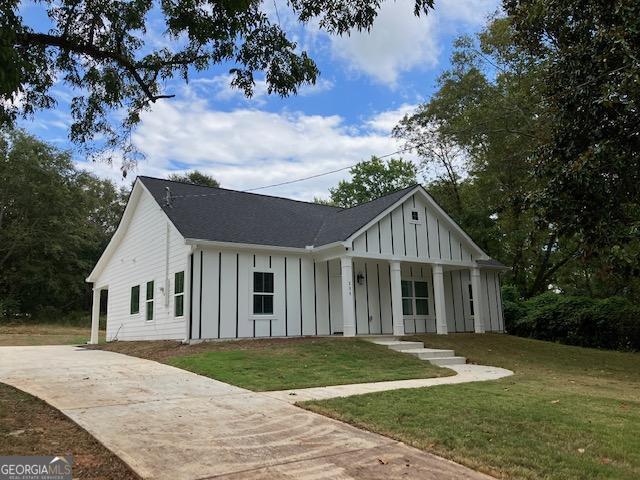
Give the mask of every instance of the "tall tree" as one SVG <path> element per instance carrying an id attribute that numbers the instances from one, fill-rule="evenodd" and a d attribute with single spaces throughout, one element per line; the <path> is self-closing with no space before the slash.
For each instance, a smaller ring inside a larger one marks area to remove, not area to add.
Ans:
<path id="1" fill-rule="evenodd" d="M 640 208 L 640 39 L 640 2 L 624 0 L 504 0 L 504 5 L 513 22 L 516 46 L 525 50 L 542 66 L 542 100 L 553 119 L 548 140 L 535 152 L 540 174 L 550 179 L 537 198 L 544 208 L 545 219 L 585 238 L 590 248 L 622 246 L 637 237 L 638 233 L 634 227 Z"/>
<path id="2" fill-rule="evenodd" d="M 68 153 L 60 151 L 20 131 L 13 131 L 0 134 L 0 259 L 0 303 L 5 311 L 36 314 L 46 308 L 63 310 L 84 308 L 89 289 L 84 281 L 117 226 L 126 196 L 109 182 L 75 169 Z"/>
<path id="3" fill-rule="evenodd" d="M 178 173 L 171 174 L 167 177 L 169 180 L 182 182 L 189 183 L 202 186 L 215 187 L 220 187 L 220 183 L 212 176 L 201 172 L 197 170 L 192 171 L 181 174 L 176 174 Z"/>
<path id="4" fill-rule="evenodd" d="M 263 71 L 269 92 L 284 96 L 295 93 L 302 84 L 315 82 L 319 72 L 315 63 L 280 26 L 279 15 L 268 15 L 270 4 L 261 0 L 225 1 L 197 0 L 181 1 L 45 0 L 29 6 L 30 11 L 38 7 L 44 9 L 42 18 L 50 18 L 50 29 L 36 30 L 22 18 L 19 0 L 0 1 L 0 124 L 14 120 L 19 113 L 28 115 L 39 109 L 50 109 L 56 104 L 50 88 L 57 82 L 63 82 L 75 89 L 77 96 L 73 99 L 71 112 L 74 120 L 70 132 L 70 140 L 85 145 L 94 138 L 107 137 L 106 149 L 125 145 L 131 129 L 140 121 L 140 113 L 157 101 L 175 96 L 162 88 L 166 81 L 177 76 L 186 81 L 194 71 L 201 71 L 217 64 L 231 64 L 232 85 L 249 96 L 253 93 L 255 74 Z M 315 0 L 288 0 L 287 7 L 300 23 L 313 21 L 327 33 L 339 35 L 372 27 L 380 6 L 379 0 L 319 2 Z M 433 0 L 414 0 L 414 15 L 426 14 L 433 5 Z M 147 35 L 147 29 L 156 28 L 163 24 L 165 45 L 158 47 L 153 35 Z M 111 123 L 108 113 L 123 109 L 126 113 L 120 125 Z"/>
<path id="5" fill-rule="evenodd" d="M 416 167 L 413 163 L 399 159 L 389 159 L 386 163 L 373 155 L 370 160 L 358 163 L 350 169 L 351 180 L 340 180 L 338 186 L 330 189 L 330 202 L 324 202 L 316 198 L 316 201 L 346 208 L 366 202 L 400 189 L 413 185 L 417 183 L 416 177 L 417 171 Z"/>
<path id="6" fill-rule="evenodd" d="M 543 66 L 528 52 L 514 44 L 511 20 L 506 17 L 492 20 L 476 41 L 465 36 L 456 42 L 451 67 L 439 78 L 439 88 L 430 100 L 400 122 L 394 133 L 416 149 L 425 164 L 444 166 L 446 172 L 430 188 L 435 197 L 449 208 L 455 218 L 492 254 L 511 266 L 510 277 L 524 297 L 545 291 L 559 269 L 575 258 L 578 246 L 570 242 L 560 243 L 562 235 L 557 226 L 540 220 L 540 214 L 531 201 L 545 183 L 545 179 L 537 174 L 534 152 L 547 140 L 550 118 L 542 102 L 541 85 Z"/>

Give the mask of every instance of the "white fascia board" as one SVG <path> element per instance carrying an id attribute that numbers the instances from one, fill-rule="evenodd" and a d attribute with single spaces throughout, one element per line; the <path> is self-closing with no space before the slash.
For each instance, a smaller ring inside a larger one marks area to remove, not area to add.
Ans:
<path id="1" fill-rule="evenodd" d="M 263 251 L 267 251 L 290 252 L 298 254 L 309 254 L 313 252 L 312 249 L 293 247 L 272 246 L 268 245 L 253 244 L 217 241 L 191 238 L 185 238 L 185 243 L 188 245 L 229 249 L 240 250 Z"/>
<path id="2" fill-rule="evenodd" d="M 108 244 L 91 272 L 85 281 L 89 283 L 95 283 L 106 264 L 116 250 L 130 223 L 134 211 L 142 194 L 144 188 L 141 182 L 136 179 L 128 200 L 127 204 L 117 227 Z"/>

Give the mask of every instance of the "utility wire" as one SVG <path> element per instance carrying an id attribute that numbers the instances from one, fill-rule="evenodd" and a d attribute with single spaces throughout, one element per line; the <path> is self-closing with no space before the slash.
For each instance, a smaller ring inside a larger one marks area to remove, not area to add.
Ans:
<path id="1" fill-rule="evenodd" d="M 300 182 L 328 175 L 349 169 L 354 167 L 360 162 L 337 169 L 300 178 L 279 183 L 261 186 L 250 189 L 244 190 L 244 192 L 252 192 Z M 417 144 L 402 148 L 396 151 L 375 157 L 379 159 L 382 159 L 420 147 L 423 144 Z M 171 199 L 190 197 L 202 197 L 219 195 L 221 193 L 215 193 L 178 195 L 171 195 Z"/>

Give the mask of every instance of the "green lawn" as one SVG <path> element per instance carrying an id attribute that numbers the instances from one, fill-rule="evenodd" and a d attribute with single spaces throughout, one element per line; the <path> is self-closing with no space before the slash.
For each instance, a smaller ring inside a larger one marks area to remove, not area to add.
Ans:
<path id="1" fill-rule="evenodd" d="M 253 349 L 222 351 L 210 351 L 194 355 L 177 357 L 169 360 L 169 364 L 200 374 L 256 391 L 263 391 L 331 385 L 443 376 L 453 374 L 450 370 L 439 368 L 420 360 L 362 340 L 336 339 L 310 339 L 306 342 L 296 343 L 280 342 L 267 349 Z"/>
<path id="2" fill-rule="evenodd" d="M 460 334 L 445 336 L 426 335 L 415 337 L 431 347 L 454 349 L 474 363 L 501 366 L 515 371 L 516 375 L 498 381 L 442 386 L 427 389 L 399 390 L 323 401 L 305 402 L 304 407 L 404 441 L 419 448 L 441 455 L 487 473 L 504 478 L 547 479 L 590 479 L 595 478 L 640 479 L 640 354 L 621 353 L 579 348 L 497 334 L 474 335 Z"/>
<path id="3" fill-rule="evenodd" d="M 85 344 L 90 339 L 90 326 L 84 327 L 56 324 L 14 324 L 4 325 L 0 324 L 0 346 L 15 346 L 81 344 Z M 105 332 L 101 329 L 100 334 L 100 340 L 104 341 Z"/>

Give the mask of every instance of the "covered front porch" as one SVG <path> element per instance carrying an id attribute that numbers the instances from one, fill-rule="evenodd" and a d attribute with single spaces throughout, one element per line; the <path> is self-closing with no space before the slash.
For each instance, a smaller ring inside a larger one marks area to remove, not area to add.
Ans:
<path id="1" fill-rule="evenodd" d="M 442 334 L 453 332 L 470 332 L 503 331 L 498 271 L 487 271 L 479 265 L 457 265 L 449 263 L 388 260 L 348 255 L 340 258 L 342 302 L 343 336 L 366 335 L 388 335 L 401 336 L 407 334 L 428 332 Z"/>

